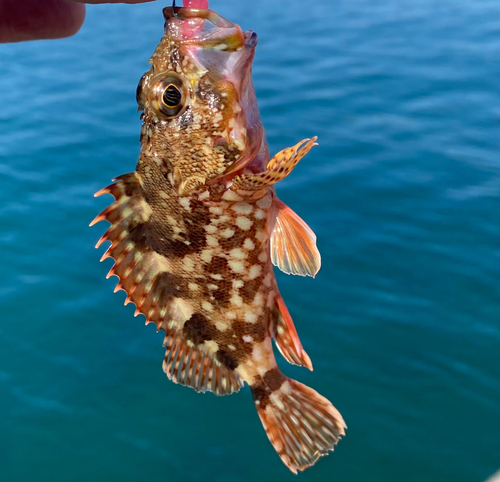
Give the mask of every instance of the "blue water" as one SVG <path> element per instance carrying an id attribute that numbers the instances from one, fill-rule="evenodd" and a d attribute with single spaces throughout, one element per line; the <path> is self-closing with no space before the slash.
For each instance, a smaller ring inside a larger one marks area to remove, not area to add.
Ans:
<path id="1" fill-rule="evenodd" d="M 480 482 L 500 467 L 500 22 L 497 1 L 322 0 L 289 2 L 213 0 L 210 5 L 224 16 L 260 34 L 253 76 L 272 153 L 317 134 L 320 142 L 277 191 L 316 231 L 324 267 L 315 280 L 278 274 L 281 290 L 315 368 L 313 374 L 279 361 L 284 371 L 328 396 L 344 416 L 350 429 L 333 454 L 299 476 L 301 481 L 398 482 Z M 77 36 L 64 40 L 0 46 L 0 308 L 0 481 L 5 482 L 181 482 L 298 481 L 282 465 L 263 432 L 248 389 L 227 398 L 203 395 L 169 382 L 162 370 L 162 335 L 133 315 L 133 306 L 123 307 L 124 293 L 112 294 L 116 279 L 104 279 L 112 261 L 99 264 L 100 253 L 93 248 L 105 225 L 89 228 L 88 223 L 110 200 L 91 196 L 115 176 L 134 169 L 139 149 L 135 87 L 162 32 L 161 3 L 134 6 L 112 5 L 89 7 L 86 25 Z"/>

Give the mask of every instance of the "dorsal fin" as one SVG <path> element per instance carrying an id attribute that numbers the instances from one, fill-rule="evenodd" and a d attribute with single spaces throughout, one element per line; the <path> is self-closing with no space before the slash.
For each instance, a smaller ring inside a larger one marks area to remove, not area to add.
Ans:
<path id="1" fill-rule="evenodd" d="M 304 221 L 290 208 L 276 197 L 275 203 L 277 210 L 277 215 L 270 241 L 271 245 L 271 259 L 274 265 L 287 274 L 292 274 L 304 276 L 315 276 L 319 270 L 321 265 L 321 257 L 316 245 L 316 237 L 314 233 Z"/>
<path id="2" fill-rule="evenodd" d="M 273 337 L 280 352 L 287 361 L 292 364 L 306 367 L 312 371 L 313 369 L 311 360 L 303 348 L 290 315 L 283 299 L 279 293 L 276 297 L 276 305 L 273 312 L 273 317 L 271 327 L 271 332 Z"/>
<path id="3" fill-rule="evenodd" d="M 120 279 L 114 291 L 123 290 L 127 293 L 125 304 L 132 303 L 136 305 L 135 315 L 142 314 L 146 316 L 146 324 L 154 322 L 158 330 L 163 329 L 166 333 L 165 339 L 166 353 L 163 366 L 168 377 L 175 382 L 191 387 L 198 391 L 212 391 L 217 395 L 225 395 L 239 390 L 243 383 L 236 374 L 220 364 L 209 351 L 205 345 L 197 346 L 186 340 L 182 333 L 183 323 L 192 316 L 193 308 L 180 295 L 179 285 L 183 280 L 172 274 L 169 262 L 165 257 L 148 248 L 144 241 L 147 236 L 147 224 L 150 214 L 150 209 L 143 197 L 140 185 L 135 172 L 118 177 L 115 183 L 100 191 L 95 195 L 112 194 L 116 200 L 95 218 L 91 225 L 103 220 L 108 220 L 112 224 L 98 242 L 96 248 L 106 241 L 110 241 L 111 245 L 100 260 L 110 257 L 116 261 L 107 277 L 116 276 Z"/>
<path id="4" fill-rule="evenodd" d="M 180 331 L 167 328 L 164 343 L 166 350 L 163 366 L 163 370 L 171 381 L 193 388 L 198 392 L 210 391 L 217 395 L 227 395 L 238 391 L 243 386 L 243 382 L 234 371 L 230 371 L 216 360 L 206 345 L 195 345 L 186 339 Z"/>

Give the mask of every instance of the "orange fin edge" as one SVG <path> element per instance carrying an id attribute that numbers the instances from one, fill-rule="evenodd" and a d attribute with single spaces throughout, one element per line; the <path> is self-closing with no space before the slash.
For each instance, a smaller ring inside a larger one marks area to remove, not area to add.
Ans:
<path id="1" fill-rule="evenodd" d="M 321 256 L 316 245 L 316 236 L 309 226 L 289 207 L 282 201 L 276 197 L 275 202 L 275 206 L 277 210 L 276 220 L 270 241 L 271 245 L 271 259 L 274 265 L 287 274 L 315 277 L 321 266 Z"/>
<path id="2" fill-rule="evenodd" d="M 272 328 L 272 332 L 277 348 L 285 359 L 292 364 L 305 367 L 313 372 L 313 366 L 310 358 L 303 348 L 294 325 L 292 318 L 281 295 L 276 296 L 276 305 L 277 311 L 274 316 Z"/>

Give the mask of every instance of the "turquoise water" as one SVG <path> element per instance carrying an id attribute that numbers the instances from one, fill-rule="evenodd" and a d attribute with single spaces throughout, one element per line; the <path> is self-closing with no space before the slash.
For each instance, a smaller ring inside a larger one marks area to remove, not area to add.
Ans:
<path id="1" fill-rule="evenodd" d="M 100 253 L 93 248 L 105 225 L 88 228 L 88 223 L 110 200 L 91 196 L 113 177 L 134 169 L 139 149 L 139 122 L 134 98 L 136 85 L 162 32 L 161 4 L 89 7 L 86 25 L 77 36 L 65 40 L 0 46 L 0 262 L 0 482 L 163 482 L 340 481 L 401 482 L 480 482 L 500 467 L 500 20 L 497 1 L 364 0 L 307 2 L 292 0 L 281 8 L 277 2 L 213 0 L 210 5 L 224 16 L 260 34 L 253 76 L 272 153 L 316 134 L 320 142 L 277 191 L 316 231 L 324 265 L 315 281 L 278 274 L 281 290 L 315 368 L 313 373 L 279 362 L 286 373 L 317 389 L 336 405 L 350 426 L 346 437 L 332 454 L 295 479 L 280 462 L 262 430 L 248 389 L 227 398 L 203 395 L 169 382 L 161 370 L 163 336 L 134 316 L 132 306 L 123 307 L 124 293 L 112 294 L 116 279 L 104 279 L 112 261 L 99 264 Z"/>

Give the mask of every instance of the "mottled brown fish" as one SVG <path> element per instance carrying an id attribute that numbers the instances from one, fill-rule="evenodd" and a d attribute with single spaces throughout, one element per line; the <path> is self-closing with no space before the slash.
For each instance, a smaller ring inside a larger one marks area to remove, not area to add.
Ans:
<path id="1" fill-rule="evenodd" d="M 302 347 L 289 313 L 279 292 L 273 271 L 273 263 L 286 273 L 314 276 L 321 266 L 314 233 L 293 211 L 277 198 L 273 185 L 287 176 L 298 162 L 315 144 L 315 138 L 305 140 L 278 153 L 270 161 L 251 78 L 251 69 L 257 38 L 256 33 L 246 32 L 209 9 L 171 8 L 164 8 L 165 34 L 150 60 L 151 68 L 142 78 L 137 89 L 137 100 L 142 113 L 141 151 L 135 172 L 119 176 L 113 184 L 96 194 L 111 193 L 116 200 L 92 222 L 107 220 L 111 225 L 97 245 L 109 240 L 111 244 L 102 259 L 113 257 L 115 263 L 109 274 L 120 278 L 116 290 L 123 289 L 127 294 L 126 303 L 133 302 L 147 320 L 166 332 L 163 368 L 169 379 L 202 392 L 211 391 L 220 396 L 236 392 L 246 382 L 250 386 L 258 413 L 270 440 L 282 460 L 291 471 L 303 470 L 334 448 L 346 427 L 342 417 L 329 401 L 310 388 L 283 375 L 277 365 L 272 348 L 272 338 L 287 362 L 312 369 L 311 361 Z"/>

